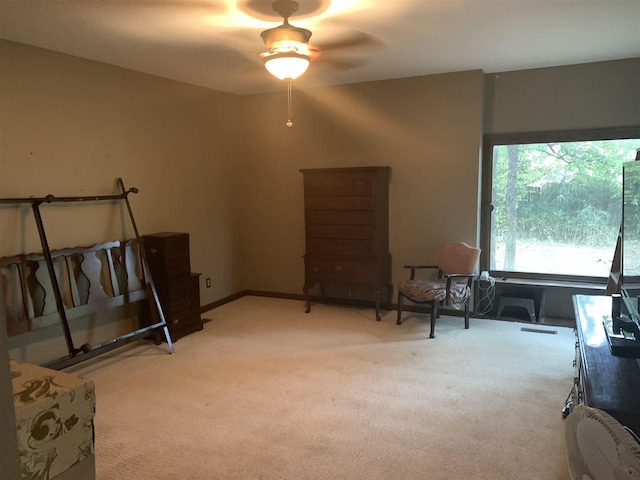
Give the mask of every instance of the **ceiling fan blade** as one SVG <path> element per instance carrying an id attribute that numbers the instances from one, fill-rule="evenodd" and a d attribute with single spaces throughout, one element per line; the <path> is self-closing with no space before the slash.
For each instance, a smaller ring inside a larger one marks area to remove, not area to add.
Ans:
<path id="1" fill-rule="evenodd" d="M 362 59 L 346 59 L 332 58 L 330 55 L 318 57 L 317 61 L 313 62 L 335 70 L 339 70 L 341 71 L 354 69 L 362 66 L 366 64 L 366 60 Z"/>
<path id="2" fill-rule="evenodd" d="M 374 36 L 361 31 L 355 31 L 339 39 L 326 43 L 313 43 L 309 48 L 325 52 L 335 50 L 364 48 L 371 49 L 376 49 L 384 47 L 384 44 L 381 40 Z"/>
<path id="3" fill-rule="evenodd" d="M 328 43 L 314 43 L 309 46 L 312 61 L 326 66 L 335 70 L 348 70 L 360 67 L 367 63 L 371 52 L 384 48 L 384 43 L 380 40 L 372 35 L 359 31 L 354 31 Z"/>

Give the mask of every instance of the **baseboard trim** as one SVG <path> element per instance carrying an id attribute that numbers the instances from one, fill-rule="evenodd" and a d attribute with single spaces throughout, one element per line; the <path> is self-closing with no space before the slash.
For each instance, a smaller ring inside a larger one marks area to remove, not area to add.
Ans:
<path id="1" fill-rule="evenodd" d="M 304 295 L 278 292 L 255 290 L 243 290 L 201 307 L 201 314 L 248 295 L 254 296 L 304 301 Z M 348 298 L 312 296 L 309 297 L 311 302 L 365 308 L 375 308 L 375 301 L 357 300 Z M 403 307 L 403 312 L 409 312 L 425 314 L 430 314 L 432 309 L 428 306 L 418 305 L 405 305 Z M 390 311 L 397 310 L 397 304 L 392 302 L 381 302 L 380 309 Z M 447 309 L 442 312 L 450 316 L 456 316 L 463 317 L 465 312 L 452 309 Z"/>
<path id="2" fill-rule="evenodd" d="M 246 290 L 246 295 L 255 296 L 274 298 L 279 298 L 283 299 L 296 300 L 304 301 L 304 295 L 300 294 L 293 294 L 277 292 L 266 291 L 254 290 Z"/>
<path id="3" fill-rule="evenodd" d="M 201 306 L 200 311 L 201 314 L 219 307 L 225 304 L 229 303 L 238 299 L 246 295 L 246 290 L 239 292 L 223 298 L 208 304 Z"/>

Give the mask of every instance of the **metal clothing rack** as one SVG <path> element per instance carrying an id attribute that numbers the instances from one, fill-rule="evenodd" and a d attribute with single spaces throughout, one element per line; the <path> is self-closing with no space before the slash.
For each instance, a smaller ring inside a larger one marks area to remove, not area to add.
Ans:
<path id="1" fill-rule="evenodd" d="M 14 198 L 0 199 L 0 204 L 31 204 L 49 276 L 69 355 L 45 363 L 43 366 L 54 369 L 63 369 L 111 350 L 137 339 L 148 335 L 151 331 L 162 328 L 171 354 L 175 353 L 173 345 L 156 288 L 148 267 L 143 241 L 138 230 L 128 197 L 129 193 L 138 193 L 138 189 L 134 187 L 126 189 L 122 179 L 118 177 L 117 182 L 122 193 L 113 195 L 70 197 L 56 197 L 50 194 L 44 197 Z M 63 203 L 99 202 L 102 201 L 124 201 L 126 205 L 139 248 L 142 267 L 152 319 L 152 324 L 94 346 L 84 344 L 77 348 L 74 343 L 71 333 L 59 284 L 55 273 L 55 269 L 40 210 L 41 204 Z"/>

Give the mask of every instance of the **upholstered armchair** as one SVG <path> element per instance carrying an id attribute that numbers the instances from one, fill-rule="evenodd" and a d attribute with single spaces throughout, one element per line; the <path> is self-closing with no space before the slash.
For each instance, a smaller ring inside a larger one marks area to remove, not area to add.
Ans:
<path id="1" fill-rule="evenodd" d="M 439 316 L 439 308 L 443 305 L 456 305 L 464 308 L 465 329 L 469 329 L 469 316 L 472 280 L 475 275 L 476 266 L 481 250 L 460 242 L 446 244 L 442 246 L 439 256 L 438 265 L 405 265 L 410 271 L 410 279 L 398 283 L 398 311 L 397 324 L 401 326 L 403 303 L 405 298 L 417 304 L 431 304 L 431 317 L 430 338 L 434 338 L 434 332 L 436 320 Z M 437 278 L 416 278 L 416 271 L 423 269 L 437 270 Z"/>

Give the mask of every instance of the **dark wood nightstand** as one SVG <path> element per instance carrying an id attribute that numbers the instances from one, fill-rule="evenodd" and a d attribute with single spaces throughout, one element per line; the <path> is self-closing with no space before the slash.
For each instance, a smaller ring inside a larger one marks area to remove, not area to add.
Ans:
<path id="1" fill-rule="evenodd" d="M 203 323 L 200 315 L 199 274 L 190 271 L 189 237 L 187 233 L 162 232 L 143 236 L 143 239 L 148 266 L 155 285 L 172 340 L 175 341 L 188 334 L 203 329 Z"/>

